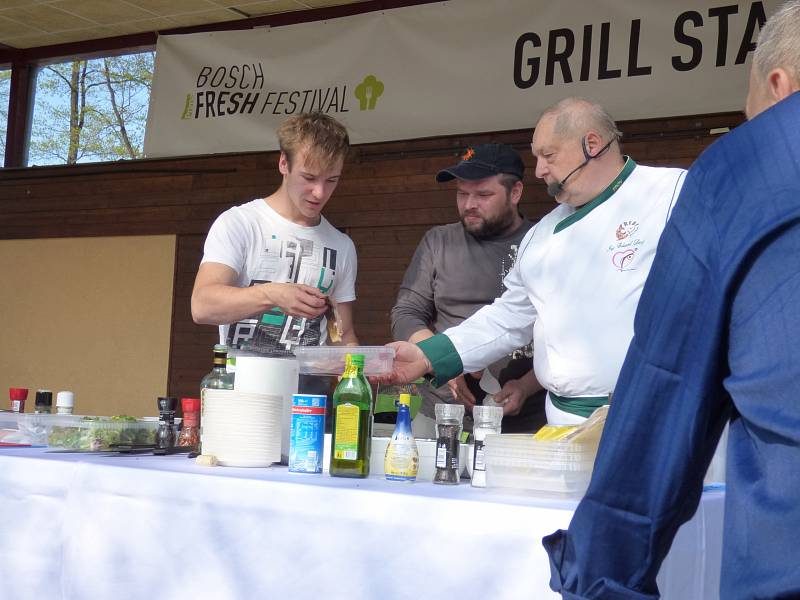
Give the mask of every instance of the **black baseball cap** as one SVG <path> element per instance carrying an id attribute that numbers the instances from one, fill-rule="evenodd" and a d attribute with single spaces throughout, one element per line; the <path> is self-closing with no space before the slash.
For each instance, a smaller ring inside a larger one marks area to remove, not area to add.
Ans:
<path id="1" fill-rule="evenodd" d="M 489 143 L 467 148 L 461 157 L 461 161 L 457 165 L 439 171 L 436 176 L 437 182 L 446 182 L 456 178 L 466 180 L 478 180 L 500 174 L 510 174 L 522 179 L 524 175 L 524 164 L 518 152 L 508 145 L 497 143 Z"/>

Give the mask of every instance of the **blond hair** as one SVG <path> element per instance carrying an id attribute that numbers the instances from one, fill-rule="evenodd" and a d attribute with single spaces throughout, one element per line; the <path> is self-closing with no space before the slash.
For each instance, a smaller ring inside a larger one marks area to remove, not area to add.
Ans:
<path id="1" fill-rule="evenodd" d="M 324 113 L 316 112 L 312 113 L 300 113 L 289 118 L 276 130 L 281 152 L 285 154 L 290 170 L 294 159 L 300 151 L 305 151 L 305 162 L 310 166 L 326 168 L 330 167 L 340 159 L 344 159 L 349 151 L 349 138 L 346 128 L 334 118 Z"/>

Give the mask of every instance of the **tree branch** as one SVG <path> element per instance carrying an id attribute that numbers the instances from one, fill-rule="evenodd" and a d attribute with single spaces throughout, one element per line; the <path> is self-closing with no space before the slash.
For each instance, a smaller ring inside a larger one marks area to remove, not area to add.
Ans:
<path id="1" fill-rule="evenodd" d="M 136 158 L 136 153 L 129 139 L 124 119 L 117 105 L 115 90 L 111 83 L 109 70 L 108 59 L 104 57 L 104 71 L 105 79 L 113 112 L 119 128 L 119 136 L 128 153 L 131 158 Z"/>

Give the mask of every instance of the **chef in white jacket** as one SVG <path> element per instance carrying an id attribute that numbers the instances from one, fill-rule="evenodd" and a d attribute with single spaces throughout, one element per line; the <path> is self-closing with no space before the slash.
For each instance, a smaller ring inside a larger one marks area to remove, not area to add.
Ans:
<path id="1" fill-rule="evenodd" d="M 396 355 L 393 373 L 381 381 L 410 382 L 429 372 L 436 382 L 444 382 L 464 372 L 475 372 L 515 349 L 533 341 L 535 376 L 548 391 L 546 407 L 549 424 L 573 424 L 582 422 L 596 407 L 608 403 L 633 333 L 633 316 L 662 232 L 686 176 L 683 169 L 641 166 L 621 153 L 619 129 L 603 107 L 586 99 L 568 98 L 545 110 L 535 128 L 531 146 L 537 173 L 559 205 L 532 228 L 520 244 L 517 262 L 504 281 L 506 292 L 492 304 L 485 307 L 464 322 L 420 343 L 394 342 Z"/>

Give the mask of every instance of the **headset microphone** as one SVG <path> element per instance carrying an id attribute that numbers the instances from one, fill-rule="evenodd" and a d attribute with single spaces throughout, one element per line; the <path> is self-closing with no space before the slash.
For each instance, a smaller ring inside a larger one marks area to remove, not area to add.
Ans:
<path id="1" fill-rule="evenodd" d="M 584 161 L 564 177 L 561 181 L 557 181 L 550 183 L 547 187 L 547 192 L 551 197 L 555 197 L 562 192 L 567 181 L 572 175 L 584 167 L 589 161 L 602 155 L 610 146 L 613 141 L 613 139 L 600 149 L 595 155 L 591 155 L 588 150 L 586 143 L 586 137 L 582 137 L 582 147 L 585 159 Z"/>

